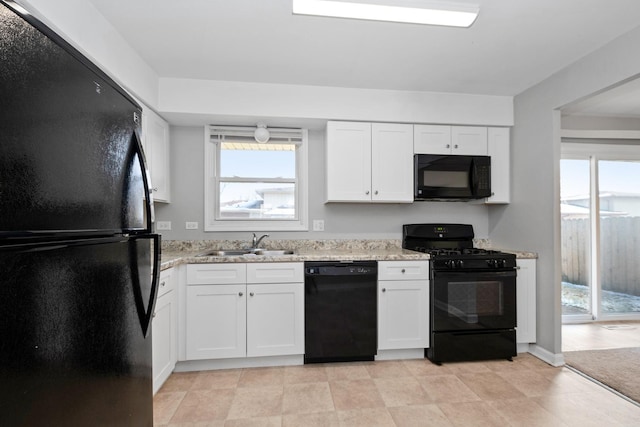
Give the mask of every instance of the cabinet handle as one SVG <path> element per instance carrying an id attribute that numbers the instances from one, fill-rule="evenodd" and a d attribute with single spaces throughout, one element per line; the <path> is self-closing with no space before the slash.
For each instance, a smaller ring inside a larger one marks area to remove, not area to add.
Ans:
<path id="1" fill-rule="evenodd" d="M 458 147 L 457 143 L 455 146 L 454 144 L 454 149 L 457 149 Z"/>
<path id="2" fill-rule="evenodd" d="M 376 190 L 374 194 L 377 195 L 378 195 L 378 191 Z"/>
<path id="3" fill-rule="evenodd" d="M 386 288 L 382 288 L 382 291 L 383 293 L 386 292 Z"/>
<path id="4" fill-rule="evenodd" d="M 446 144 L 446 148 L 450 148 L 450 144 Z"/>
<path id="5" fill-rule="evenodd" d="M 243 292 L 239 292 L 239 296 L 242 297 L 243 296 Z"/>
<path id="6" fill-rule="evenodd" d="M 154 192 L 157 192 L 158 190 L 158 188 L 156 187 L 151 189 L 153 193 Z"/>
<path id="7" fill-rule="evenodd" d="M 252 292 L 250 292 L 250 296 L 253 297 L 254 295 L 254 293 Z"/>
<path id="8" fill-rule="evenodd" d="M 156 317 L 156 313 L 154 312 L 152 316 L 152 318 L 155 318 Z"/>
<path id="9" fill-rule="evenodd" d="M 366 193 L 364 194 L 369 195 L 370 193 L 370 191 L 366 191 Z"/>
<path id="10" fill-rule="evenodd" d="M 403 268 L 401 271 L 402 274 L 403 272 L 403 274 L 407 271 Z"/>
<path id="11" fill-rule="evenodd" d="M 164 281 L 160 283 L 160 287 L 164 287 L 166 283 L 165 281 Z"/>

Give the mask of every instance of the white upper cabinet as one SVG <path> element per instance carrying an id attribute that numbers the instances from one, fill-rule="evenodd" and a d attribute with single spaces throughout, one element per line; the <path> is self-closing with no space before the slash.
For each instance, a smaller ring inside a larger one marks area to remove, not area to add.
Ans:
<path id="1" fill-rule="evenodd" d="M 471 155 L 487 155 L 487 140 L 488 136 L 486 127 L 457 126 L 453 126 L 451 132 L 452 150 L 452 154 Z"/>
<path id="2" fill-rule="evenodd" d="M 414 152 L 417 154 L 451 154 L 451 126 L 435 125 L 414 125 Z"/>
<path id="3" fill-rule="evenodd" d="M 443 154 L 466 155 L 487 155 L 487 127 L 459 126 L 436 125 L 414 125 L 414 153 L 419 154 Z"/>
<path id="4" fill-rule="evenodd" d="M 505 204 L 510 202 L 510 143 L 509 128 L 488 128 L 488 154 L 491 158 L 491 182 L 492 196 L 486 199 L 486 203 L 491 204 Z"/>
<path id="5" fill-rule="evenodd" d="M 356 122 L 328 122 L 326 138 L 326 181 L 327 201 L 349 201 L 366 202 L 371 200 L 371 124 Z"/>
<path id="6" fill-rule="evenodd" d="M 166 202 L 170 202 L 170 147 L 169 124 L 154 112 L 145 108 L 143 111 L 143 143 L 146 157 L 151 177 L 151 184 L 154 201 Z"/>
<path id="7" fill-rule="evenodd" d="M 413 174 L 412 158 L 413 150 L 413 126 L 402 124 L 365 123 L 357 122 L 331 122 L 327 122 L 326 146 L 326 189 L 328 202 L 413 202 L 412 184 Z"/>

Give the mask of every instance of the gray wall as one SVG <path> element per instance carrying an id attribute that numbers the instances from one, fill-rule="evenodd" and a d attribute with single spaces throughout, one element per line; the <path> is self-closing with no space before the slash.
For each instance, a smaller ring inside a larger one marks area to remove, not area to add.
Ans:
<path id="1" fill-rule="evenodd" d="M 473 225 L 477 237 L 488 238 L 488 206 L 462 202 L 424 202 L 409 204 L 384 204 L 324 203 L 324 152 L 324 130 L 309 130 L 309 219 L 323 219 L 325 223 L 325 232 L 271 232 L 271 237 L 277 239 L 334 239 L 360 238 L 401 239 L 401 224 L 426 222 L 469 223 Z M 156 220 L 172 222 L 172 231 L 161 231 L 165 240 L 247 239 L 249 232 L 202 232 L 204 220 L 203 183 L 204 169 L 204 127 L 171 127 L 171 204 L 156 203 Z M 200 230 L 185 230 L 185 221 L 198 221 Z"/>
<path id="2" fill-rule="evenodd" d="M 489 214 L 489 235 L 493 242 L 505 247 L 516 247 L 538 252 L 539 256 L 537 268 L 538 281 L 537 304 L 537 343 L 544 349 L 554 354 L 561 354 L 560 255 L 559 170 L 560 146 L 560 108 L 564 105 L 612 86 L 617 83 L 631 78 L 640 73 L 640 56 L 635 54 L 640 43 L 640 29 L 636 29 L 612 42 L 515 97 L 515 124 L 512 134 L 512 203 L 506 207 L 492 207 Z"/>
<path id="3" fill-rule="evenodd" d="M 586 116 L 568 116 L 562 115 L 562 129 L 581 130 L 640 130 L 640 119 L 635 117 L 608 117 Z"/>

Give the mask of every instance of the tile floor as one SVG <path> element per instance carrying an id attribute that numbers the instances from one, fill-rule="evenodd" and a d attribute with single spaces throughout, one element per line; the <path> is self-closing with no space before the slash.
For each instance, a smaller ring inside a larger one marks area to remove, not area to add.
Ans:
<path id="1" fill-rule="evenodd" d="M 617 348 L 640 347 L 640 322 L 636 321 L 616 321 L 614 322 L 606 322 L 575 324 L 566 324 L 562 326 L 562 347 L 563 351 L 574 351 L 608 349 Z"/>
<path id="2" fill-rule="evenodd" d="M 415 360 L 348 363 L 176 373 L 169 378 L 154 398 L 154 418 L 157 426 L 378 426 L 596 426 L 640 426 L 640 408 L 565 368 L 554 368 L 528 354 L 521 354 L 512 361 L 495 361 L 448 363 L 438 367 L 425 359 Z"/>

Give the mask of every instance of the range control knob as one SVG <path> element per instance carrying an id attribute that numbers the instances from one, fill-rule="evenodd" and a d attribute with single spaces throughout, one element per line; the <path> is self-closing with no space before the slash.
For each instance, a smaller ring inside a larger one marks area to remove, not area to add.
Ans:
<path id="1" fill-rule="evenodd" d="M 464 265 L 464 261 L 462 260 L 458 260 L 457 263 L 457 268 L 462 269 Z"/>
<path id="2" fill-rule="evenodd" d="M 445 261 L 445 266 L 450 269 L 454 269 L 456 266 L 456 261 L 452 259 Z"/>
<path id="3" fill-rule="evenodd" d="M 498 268 L 499 266 L 499 261 L 496 259 L 488 259 L 487 261 L 487 265 L 492 268 Z"/>

